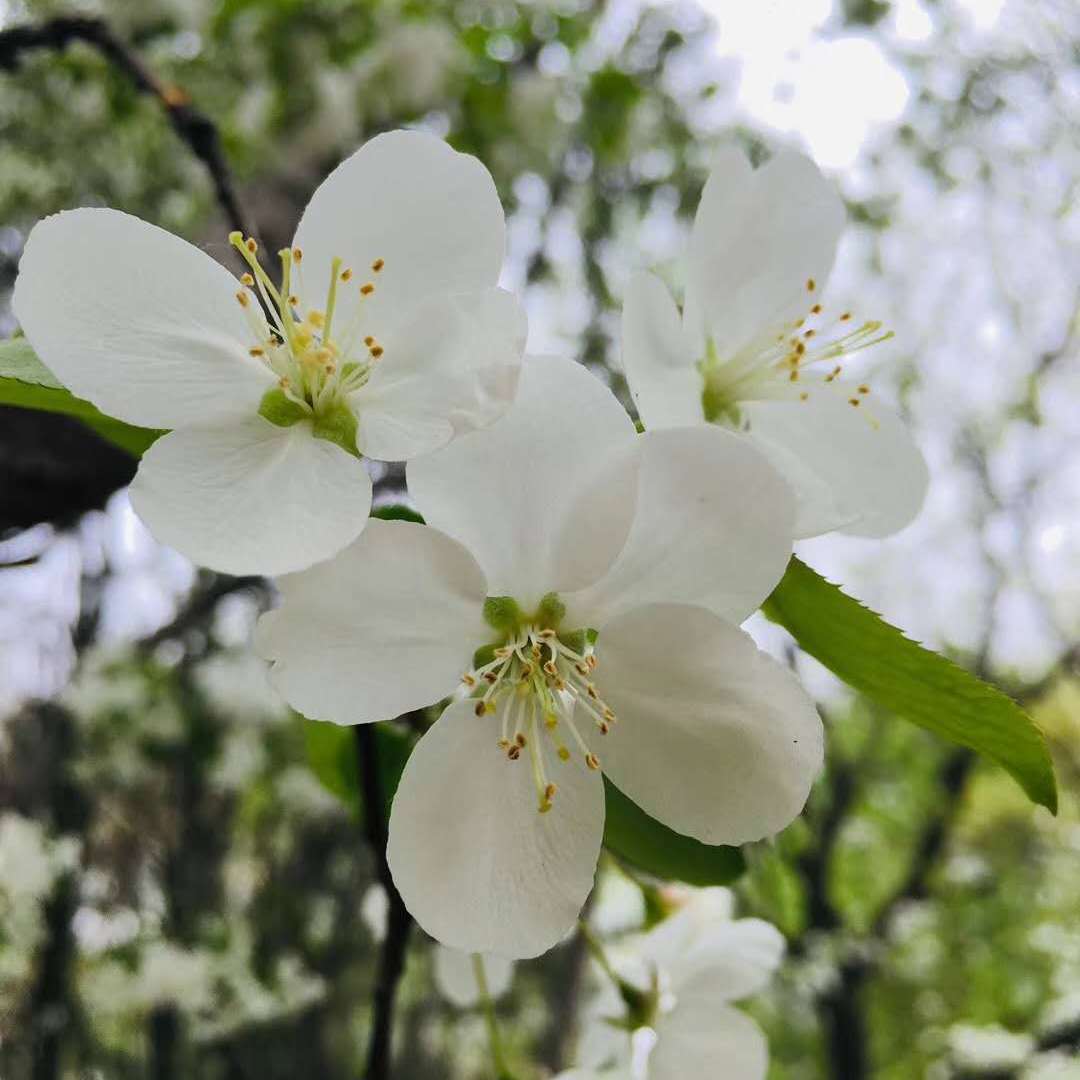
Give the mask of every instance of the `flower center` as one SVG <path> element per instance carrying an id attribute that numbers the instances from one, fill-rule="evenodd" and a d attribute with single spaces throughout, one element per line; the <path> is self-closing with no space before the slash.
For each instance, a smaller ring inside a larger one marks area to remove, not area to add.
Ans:
<path id="1" fill-rule="evenodd" d="M 706 356 L 697 363 L 703 379 L 702 402 L 706 420 L 739 429 L 745 427 L 740 403 L 758 400 L 808 400 L 815 385 L 831 383 L 842 374 L 844 358 L 889 339 L 894 332 L 882 329 L 881 321 L 870 320 L 853 327 L 853 314 L 849 310 L 835 316 L 826 315 L 821 303 L 815 301 L 800 319 L 769 328 L 728 357 L 720 357 L 712 338 L 707 339 Z M 864 383 L 847 399 L 851 406 L 858 407 L 862 398 L 871 391 Z M 817 286 L 813 278 L 806 281 L 807 293 L 814 294 Z"/>
<path id="2" fill-rule="evenodd" d="M 542 620 L 532 619 L 516 627 L 502 643 L 477 651 L 477 666 L 461 678 L 464 688 L 475 701 L 476 716 L 501 713 L 501 728 L 498 745 L 509 761 L 516 762 L 525 750 L 529 754 L 540 814 L 550 811 L 557 789 L 547 770 L 546 753 L 552 751 L 561 762 L 569 762 L 573 753 L 566 739 L 577 749 L 589 770 L 599 770 L 600 763 L 583 738 L 575 721 L 575 710 L 581 710 L 581 718 L 606 735 L 617 720 L 614 712 L 600 697 L 590 677 L 598 665 L 587 632 L 560 633 Z"/>
<path id="3" fill-rule="evenodd" d="M 354 286 L 354 272 L 337 257 L 331 261 L 328 290 L 322 307 L 311 306 L 305 299 L 303 253 L 299 247 L 282 249 L 278 254 L 281 264 L 281 285 L 279 290 L 259 261 L 257 241 L 234 231 L 228 238 L 251 268 L 241 278 L 243 287 L 235 296 L 247 316 L 256 343 L 247 350 L 277 375 L 278 387 L 265 398 L 260 412 L 273 422 L 286 426 L 306 417 L 318 422 L 341 414 L 348 394 L 363 386 L 385 350 L 371 333 L 361 336 L 366 301 L 377 289 L 373 280 L 365 281 L 358 289 L 359 302 L 351 319 L 344 327 L 335 321 L 341 288 Z M 382 272 L 386 263 L 379 257 L 370 266 L 373 277 Z M 255 299 L 256 293 L 269 317 L 268 322 Z"/>

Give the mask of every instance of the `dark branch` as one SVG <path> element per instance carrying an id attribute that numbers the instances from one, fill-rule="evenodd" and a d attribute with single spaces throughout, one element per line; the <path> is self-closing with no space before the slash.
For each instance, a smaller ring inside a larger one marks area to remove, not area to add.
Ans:
<path id="1" fill-rule="evenodd" d="M 0 33 L 0 70 L 14 71 L 25 53 L 42 49 L 62 50 L 74 42 L 81 42 L 94 48 L 132 83 L 136 90 L 155 99 L 164 110 L 173 129 L 207 170 L 218 202 L 231 227 L 251 236 L 254 231 L 238 200 L 230 171 L 225 160 L 216 126 L 206 115 L 194 106 L 185 91 L 174 85 L 161 82 L 128 46 L 117 37 L 102 19 L 72 16 L 54 18 L 37 25 L 16 26 Z"/>
<path id="2" fill-rule="evenodd" d="M 403 970 L 412 920 L 395 886 L 387 859 L 387 826 L 385 812 L 385 795 L 382 789 L 375 732 L 370 725 L 361 724 L 354 727 L 363 805 L 363 820 L 366 837 L 376 861 L 377 875 L 389 899 L 389 908 L 386 935 L 380 950 L 373 1001 L 373 1015 L 365 1075 L 366 1080 L 389 1080 L 391 1067 L 393 1023 L 397 989 Z"/>
<path id="3" fill-rule="evenodd" d="M 239 592 L 266 593 L 267 587 L 266 579 L 256 576 L 233 577 L 219 574 L 204 588 L 197 588 L 189 597 L 186 603 L 173 620 L 138 643 L 138 648 L 147 653 L 167 641 L 182 638 L 192 630 L 201 628 L 214 614 L 220 601 L 229 596 Z"/>

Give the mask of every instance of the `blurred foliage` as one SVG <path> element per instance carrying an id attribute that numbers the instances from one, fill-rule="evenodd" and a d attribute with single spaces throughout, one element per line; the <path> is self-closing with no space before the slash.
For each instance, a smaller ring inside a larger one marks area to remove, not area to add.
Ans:
<path id="1" fill-rule="evenodd" d="M 199 579 L 180 625 L 132 647 L 99 635 L 111 566 L 84 567 L 70 686 L 56 701 L 27 704 L 5 722 L 0 759 L 0 1058 L 3 1077 L 44 1076 L 355 1077 L 361 1072 L 379 933 L 374 870 L 353 816 L 313 775 L 311 729 L 276 704 L 242 646 L 264 593 Z M 510 284 L 524 288 L 545 348 L 564 347 L 612 373 L 617 296 L 635 261 L 669 266 L 699 194 L 714 137 L 737 138 L 758 158 L 763 140 L 730 105 L 730 71 L 705 69 L 698 52 L 707 23 L 689 7 L 586 3 L 582 0 L 220 0 L 17 0 L 6 5 L 6 24 L 75 10 L 103 16 L 162 79 L 181 88 L 218 124 L 245 203 L 269 243 L 286 241 L 311 190 L 337 161 L 376 131 L 418 123 L 480 157 L 493 172 L 510 217 Z M 738 890 L 744 912 L 774 920 L 790 938 L 792 956 L 773 989 L 751 1005 L 771 1036 L 774 1080 L 843 1076 L 907 1077 L 1021 1076 L 1021 1066 L 973 1054 L 967 1029 L 1025 1035 L 1026 1077 L 1067 1076 L 1078 1041 L 1060 1037 L 1080 1016 L 1080 858 L 1080 687 L 1057 669 L 1028 679 L 1005 662 L 988 668 L 983 643 L 956 635 L 982 675 L 1009 675 L 1051 738 L 1061 789 L 1060 817 L 1030 808 L 1007 776 L 852 698 L 828 699 L 830 762 L 806 815 L 772 843 L 751 846 Z M 40 216 L 74 205 L 114 205 L 187 236 L 226 260 L 225 225 L 204 172 L 168 126 L 159 108 L 88 48 L 31 54 L 0 83 L 0 332 L 15 329 L 3 305 L 25 232 Z M 1074 77 L 1025 41 L 1010 53 L 950 47 L 959 26 L 944 17 L 932 47 L 903 57 L 916 91 L 881 174 L 939 197 L 990 173 L 1013 199 L 1009 179 L 1071 137 L 1065 112 L 1043 127 L 1035 147 L 992 127 L 1039 85 L 1048 96 Z M 573 942 L 519 968 L 512 993 L 498 1005 L 512 1063 L 524 1079 L 571 1060 L 583 951 Z M 434 1080 L 488 1076 L 482 1019 L 450 1008 L 433 993 L 426 941 L 410 949 L 397 1042 L 400 1077 Z M 890 256 L 875 240 L 904 210 L 893 186 L 862 180 L 848 191 L 870 275 Z M 1044 342 L 1017 395 L 977 431 L 991 451 L 1010 423 L 1038 424 L 1053 348 Z M 608 865 L 594 917 L 612 938 L 634 925 L 657 897 Z M 965 503 L 980 544 L 997 505 L 985 461 L 962 447 L 982 489 Z M 843 0 L 835 20 L 873 35 L 886 23 L 890 3 Z M 349 788 L 348 740 L 321 732 L 323 760 Z M 1051 18 L 1038 23 L 1065 52 L 1076 43 Z M 39 867 L 31 894 L 18 892 L 27 866 Z M 899 381 L 911 393 L 920 375 L 907 363 Z M 1017 326 L 1038 305 L 1017 304 Z M 948 431 L 928 440 L 937 455 Z"/>

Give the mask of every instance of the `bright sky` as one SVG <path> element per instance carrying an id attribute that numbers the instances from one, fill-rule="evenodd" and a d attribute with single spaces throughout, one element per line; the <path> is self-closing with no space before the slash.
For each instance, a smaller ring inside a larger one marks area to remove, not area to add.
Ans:
<path id="1" fill-rule="evenodd" d="M 856 33 L 821 33 L 833 12 L 833 0 L 699 0 L 700 6 L 713 17 L 717 27 L 717 53 L 735 59 L 740 66 L 739 104 L 751 118 L 778 132 L 801 137 L 817 161 L 825 167 L 839 169 L 852 165 L 869 134 L 878 125 L 896 122 L 903 113 L 910 93 L 903 75 L 874 40 Z M 931 35 L 933 23 L 921 0 L 894 0 L 890 20 L 895 36 L 915 43 Z M 953 7 L 965 12 L 974 30 L 989 30 L 997 21 L 1006 0 L 951 0 Z"/>

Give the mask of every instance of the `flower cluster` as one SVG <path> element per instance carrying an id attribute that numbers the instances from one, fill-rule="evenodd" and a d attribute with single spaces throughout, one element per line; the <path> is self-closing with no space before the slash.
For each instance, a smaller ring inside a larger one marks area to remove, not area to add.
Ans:
<path id="1" fill-rule="evenodd" d="M 269 259 L 252 236 L 229 236 L 246 269 L 238 278 L 205 253 L 129 215 L 103 209 L 73 210 L 42 221 L 28 238 L 13 305 L 35 350 L 71 390 L 121 420 L 167 431 L 144 456 L 131 492 L 134 506 L 157 538 L 216 571 L 279 576 L 281 606 L 262 617 L 256 643 L 284 700 L 310 718 L 359 725 L 442 704 L 409 758 L 392 807 L 388 855 L 396 887 L 428 933 L 452 948 L 516 959 L 543 953 L 571 928 L 592 886 L 604 830 L 605 778 L 659 822 L 708 844 L 740 844 L 777 834 L 801 811 L 822 761 L 822 722 L 792 673 L 759 651 L 740 627 L 780 581 L 796 539 L 834 529 L 874 536 L 897 530 L 917 513 L 927 481 L 922 459 L 898 418 L 846 370 L 849 356 L 889 337 L 878 321 L 826 306 L 825 288 L 844 220 L 842 202 L 807 158 L 783 151 L 757 172 L 734 150 L 721 156 L 706 185 L 690 239 L 682 310 L 657 277 L 633 276 L 623 306 L 622 359 L 644 432 L 600 379 L 569 358 L 524 356 L 525 322 L 519 300 L 497 286 L 504 250 L 504 216 L 491 178 L 479 162 L 418 131 L 379 135 L 337 168 L 315 193 L 290 244 Z M 363 458 L 407 462 L 407 489 L 425 523 L 368 519 L 373 489 Z"/>

